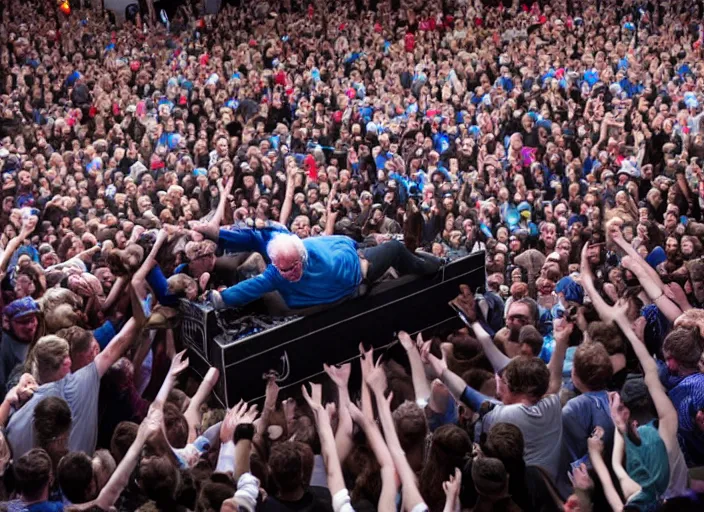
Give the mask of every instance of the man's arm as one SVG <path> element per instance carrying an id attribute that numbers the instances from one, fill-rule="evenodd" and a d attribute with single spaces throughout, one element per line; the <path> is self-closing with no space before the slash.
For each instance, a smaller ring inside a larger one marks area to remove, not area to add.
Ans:
<path id="1" fill-rule="evenodd" d="M 642 266 L 628 256 L 626 256 L 621 261 L 622 266 L 633 273 L 636 277 L 646 293 L 662 312 L 670 322 L 674 322 L 682 314 L 682 310 L 665 295 L 664 290 L 664 286 L 660 280 L 660 284 L 651 279 L 649 275 Z"/>
<path id="2" fill-rule="evenodd" d="M 634 332 L 625 314 L 627 304 L 619 303 L 616 307 L 617 312 L 615 316 L 616 322 L 631 345 L 644 372 L 644 380 L 657 411 L 659 420 L 659 432 L 668 449 L 673 449 L 677 444 L 678 416 L 675 408 L 668 396 L 659 378 L 657 365 L 653 357 L 648 354 L 647 348 Z"/>
<path id="3" fill-rule="evenodd" d="M 353 424 L 348 407 L 351 402 L 349 394 L 348 385 L 349 378 L 351 371 L 351 363 L 347 363 L 339 367 L 324 365 L 324 370 L 335 384 L 338 390 L 338 403 L 337 407 L 338 415 L 338 425 L 335 440 L 336 449 L 341 463 L 347 458 L 353 447 Z"/>
<path id="4" fill-rule="evenodd" d="M 270 274 L 275 271 L 267 269 L 264 274 L 261 274 L 253 278 L 248 279 L 228 288 L 221 292 L 222 307 L 237 307 L 248 303 L 260 297 L 266 293 L 276 290 Z"/>
<path id="5" fill-rule="evenodd" d="M 398 335 L 399 340 L 406 352 L 410 363 L 412 378 L 416 401 L 423 401 L 427 402 L 431 394 L 431 388 L 428 381 L 418 348 L 411 338 L 409 334 L 402 330 Z M 417 340 L 418 345 L 422 347 L 423 340 L 419 332 Z"/>
<path id="6" fill-rule="evenodd" d="M 406 510 L 411 510 L 417 506 L 425 503 L 418 488 L 415 475 L 407 459 L 399 440 L 392 417 L 389 400 L 384 396 L 387 385 L 384 370 L 381 366 L 376 366 L 366 380 L 376 400 L 379 417 L 389 450 L 402 486 L 402 501 Z"/>
<path id="7" fill-rule="evenodd" d="M 474 297 L 468 285 L 460 285 L 460 293 L 450 304 L 462 312 L 459 316 L 462 321 L 473 331 L 477 339 L 481 344 L 487 358 L 490 362 L 495 372 L 499 373 L 507 366 L 511 359 L 499 350 L 489 334 L 485 330 L 477 320 L 476 306 Z"/>
<path id="8" fill-rule="evenodd" d="M 559 392 L 562 386 L 562 374 L 565 356 L 570 335 L 573 329 L 573 324 L 567 322 L 559 319 L 554 321 L 555 348 L 549 363 L 548 367 L 550 374 L 550 383 L 546 394 L 554 394 Z"/>
<path id="9" fill-rule="evenodd" d="M 295 187 L 295 177 L 297 170 L 297 166 L 293 165 L 287 169 L 287 181 L 284 201 L 283 201 L 280 213 L 279 222 L 286 227 L 293 208 L 293 202 Z"/>
<path id="10" fill-rule="evenodd" d="M 373 416 L 367 416 L 358 409 L 355 404 L 349 403 L 349 411 L 353 420 L 362 428 L 366 436 L 368 443 L 374 454 L 379 464 L 382 482 L 382 486 L 377 509 L 382 511 L 387 510 L 396 510 L 395 500 L 397 493 L 396 473 L 392 457 L 377 424 L 376 423 Z"/>
<path id="11" fill-rule="evenodd" d="M 135 319 L 131 318 L 126 323 L 121 330 L 113 339 L 104 350 L 97 355 L 95 359 L 96 368 L 100 379 L 116 361 L 125 353 L 136 338 L 138 332 L 141 327 Z"/>
<path id="12" fill-rule="evenodd" d="M 142 450 L 148 438 L 160 430 L 163 417 L 163 413 L 161 409 L 152 407 L 144 421 L 140 425 L 137 436 L 125 455 L 105 486 L 102 490 L 93 504 L 98 506 L 103 510 L 108 510 L 113 507 L 118 498 L 129 482 L 130 477 L 137 465 L 142 453 Z"/>

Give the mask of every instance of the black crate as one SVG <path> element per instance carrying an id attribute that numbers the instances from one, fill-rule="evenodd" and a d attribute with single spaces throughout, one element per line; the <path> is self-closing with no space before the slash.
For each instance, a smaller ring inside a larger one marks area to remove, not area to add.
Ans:
<path id="1" fill-rule="evenodd" d="M 264 376 L 271 370 L 276 371 L 282 395 L 295 394 L 301 383 L 314 378 L 322 372 L 323 363 L 340 364 L 358 357 L 358 345 L 361 341 L 378 349 L 384 349 L 396 341 L 397 334 L 401 329 L 411 333 L 422 332 L 427 336 L 432 333 L 461 327 L 461 322 L 447 303 L 458 295 L 459 284 L 468 284 L 472 290 L 485 286 L 485 254 L 480 252 L 452 262 L 434 277 L 406 276 L 376 285 L 370 293 L 309 316 L 299 317 L 265 331 L 233 341 L 224 335 L 216 316 L 235 313 L 215 312 L 211 308 L 200 305 L 184 305 L 183 338 L 187 344 L 198 356 L 192 365 L 197 373 L 203 376 L 207 370 L 206 362 L 220 370 L 221 376 L 215 390 L 218 400 L 231 407 L 241 399 L 252 401 L 261 399 L 264 395 L 266 382 Z"/>

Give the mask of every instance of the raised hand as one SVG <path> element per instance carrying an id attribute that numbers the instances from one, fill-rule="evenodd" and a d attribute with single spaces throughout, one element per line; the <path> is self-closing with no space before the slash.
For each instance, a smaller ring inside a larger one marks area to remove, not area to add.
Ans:
<path id="1" fill-rule="evenodd" d="M 351 371 L 351 366 L 350 362 L 340 366 L 331 366 L 324 364 L 323 368 L 330 378 L 339 388 L 343 388 L 347 389 L 350 375 Z"/>
<path id="2" fill-rule="evenodd" d="M 370 374 L 374 367 L 373 352 L 373 348 L 366 350 L 364 348 L 363 343 L 360 342 L 359 346 L 360 356 L 360 361 L 362 373 L 362 378 L 366 383 L 366 377 Z"/>
<path id="3" fill-rule="evenodd" d="M 385 371 L 380 359 L 366 378 L 366 382 L 370 389 L 374 392 L 378 394 L 382 394 L 386 391 L 387 385 L 387 381 Z"/>
<path id="4" fill-rule="evenodd" d="M 475 298 L 468 285 L 461 284 L 460 287 L 460 294 L 454 299 L 450 303 L 454 305 L 462 311 L 470 322 L 475 322 L 477 319 Z"/>
<path id="5" fill-rule="evenodd" d="M 567 344 L 572 333 L 574 329 L 574 324 L 570 322 L 563 318 L 553 320 L 554 336 L 557 343 L 562 343 Z"/>
<path id="6" fill-rule="evenodd" d="M 400 331 L 398 334 L 398 338 L 401 344 L 406 351 L 407 351 L 411 350 L 414 346 L 414 342 L 413 341 L 408 333 L 404 331 Z"/>
<path id="7" fill-rule="evenodd" d="M 608 394 L 610 410 L 610 413 L 615 426 L 620 432 L 624 433 L 627 427 L 626 422 L 627 415 L 628 413 L 625 407 L 622 403 L 618 392 L 609 392 Z"/>
<path id="8" fill-rule="evenodd" d="M 594 487 L 594 483 L 589 475 L 588 470 L 586 464 L 582 463 L 578 467 L 574 468 L 572 472 L 567 474 L 574 488 L 586 491 Z"/>
<path id="9" fill-rule="evenodd" d="M 172 360 L 169 372 L 170 376 L 174 377 L 174 378 L 181 374 L 184 370 L 188 368 L 189 364 L 189 359 L 185 356 L 187 351 L 183 350 L 175 355 Z"/>
<path id="10" fill-rule="evenodd" d="M 264 409 L 269 410 L 275 410 L 277 401 L 278 401 L 279 387 L 276 381 L 276 374 L 271 371 L 267 377 L 267 383 L 266 387 Z"/>
<path id="11" fill-rule="evenodd" d="M 5 398 L 11 405 L 16 406 L 25 402 L 33 396 L 34 391 L 38 388 L 38 384 L 32 375 L 28 373 L 22 375 L 18 384 L 9 390 Z"/>
<path id="12" fill-rule="evenodd" d="M 322 401 L 322 388 L 320 384 L 309 382 L 308 384 L 311 388 L 310 394 L 305 384 L 302 385 L 302 393 L 305 400 L 311 408 L 316 415 L 323 410 Z"/>
<path id="13" fill-rule="evenodd" d="M 590 456 L 598 456 L 600 457 L 603 452 L 604 446 L 603 440 L 604 432 L 603 427 L 597 426 L 591 435 L 588 440 L 588 450 Z"/>
<path id="14" fill-rule="evenodd" d="M 442 374 L 448 367 L 445 359 L 439 359 L 430 352 L 432 342 L 430 341 L 425 342 L 421 351 L 421 360 L 424 364 L 428 375 L 431 379 L 440 378 Z"/>
<path id="15" fill-rule="evenodd" d="M 459 468 L 455 468 L 454 475 L 450 475 L 449 480 L 443 482 L 443 489 L 445 493 L 446 497 L 446 503 L 449 503 L 453 505 L 451 510 L 455 510 L 455 506 L 458 500 L 461 487 L 462 479 L 462 474 Z"/>

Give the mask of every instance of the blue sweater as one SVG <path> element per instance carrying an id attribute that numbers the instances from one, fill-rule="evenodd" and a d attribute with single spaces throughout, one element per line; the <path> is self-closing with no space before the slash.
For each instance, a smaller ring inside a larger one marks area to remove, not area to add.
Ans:
<path id="1" fill-rule="evenodd" d="M 296 282 L 291 282 L 283 278 L 275 266 L 269 265 L 263 274 L 239 283 L 223 291 L 221 295 L 225 304 L 230 307 L 234 307 L 246 304 L 271 291 L 278 291 L 290 308 L 302 308 L 322 304 L 333 303 L 355 292 L 362 279 L 361 269 L 355 241 L 345 236 L 325 236 L 302 240 L 308 254 L 301 279 Z"/>

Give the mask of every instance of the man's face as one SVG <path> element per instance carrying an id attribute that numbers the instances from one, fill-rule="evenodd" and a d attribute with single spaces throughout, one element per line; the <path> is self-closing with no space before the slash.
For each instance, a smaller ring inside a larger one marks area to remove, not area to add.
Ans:
<path id="1" fill-rule="evenodd" d="M 673 258 L 677 256 L 679 246 L 677 240 L 671 237 L 666 240 L 665 252 L 668 258 Z"/>
<path id="2" fill-rule="evenodd" d="M 506 323 L 507 328 L 511 331 L 510 339 L 516 341 L 517 341 L 520 330 L 523 326 L 532 324 L 532 320 L 530 316 L 530 311 L 527 305 L 520 303 L 512 303 L 507 316 Z"/>
<path id="3" fill-rule="evenodd" d="M 11 326 L 16 338 L 22 342 L 28 343 L 33 340 L 37 330 L 38 324 L 38 319 L 36 315 L 27 315 L 11 321 Z"/>
<path id="4" fill-rule="evenodd" d="M 308 238 L 310 235 L 311 226 L 310 225 L 310 220 L 306 217 L 301 216 L 301 217 L 296 218 L 292 226 L 293 231 L 300 239 Z"/>
<path id="5" fill-rule="evenodd" d="M 89 347 L 84 353 L 74 354 L 73 359 L 69 358 L 71 372 L 75 372 L 87 366 L 92 363 L 100 352 L 100 347 L 96 339 L 93 338 Z"/>
<path id="6" fill-rule="evenodd" d="M 284 253 L 274 260 L 272 262 L 283 278 L 291 282 L 296 282 L 300 280 L 303 274 L 303 262 L 300 256 L 294 252 L 289 253 Z"/>
<path id="7" fill-rule="evenodd" d="M 197 279 L 206 272 L 210 272 L 214 269 L 216 258 L 214 254 L 208 254 L 197 258 L 189 262 L 188 266 L 190 275 L 196 279 Z"/>

